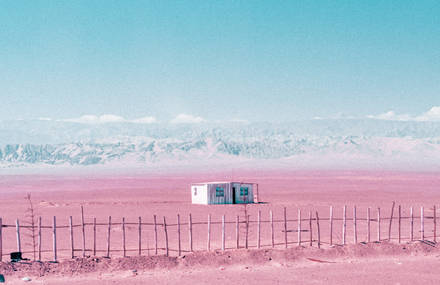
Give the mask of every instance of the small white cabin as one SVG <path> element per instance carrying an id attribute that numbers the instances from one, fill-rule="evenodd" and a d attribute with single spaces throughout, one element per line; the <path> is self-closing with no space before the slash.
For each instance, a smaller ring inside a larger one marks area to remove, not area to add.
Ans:
<path id="1" fill-rule="evenodd" d="M 258 184 L 253 183 L 237 182 L 207 182 L 203 183 L 195 183 L 191 184 L 191 195 L 193 204 L 238 204 L 253 203 L 258 202 L 258 195 L 254 195 L 258 193 Z"/>

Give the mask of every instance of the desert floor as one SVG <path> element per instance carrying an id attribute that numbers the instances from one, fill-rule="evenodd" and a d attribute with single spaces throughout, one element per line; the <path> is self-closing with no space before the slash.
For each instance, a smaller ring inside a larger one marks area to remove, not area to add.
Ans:
<path id="1" fill-rule="evenodd" d="M 29 206 L 23 196 L 30 192 L 36 215 L 41 216 L 47 228 L 43 228 L 43 260 L 52 260 L 51 226 L 54 215 L 57 219 L 57 225 L 68 226 L 68 217 L 72 215 L 75 226 L 80 224 L 80 205 L 84 207 L 86 227 L 86 256 L 91 255 L 92 241 L 92 228 L 90 224 L 95 217 L 99 225 L 97 231 L 97 256 L 105 255 L 108 216 L 112 216 L 112 257 L 117 258 L 122 256 L 122 234 L 120 223 L 123 217 L 130 223 L 127 227 L 127 256 L 137 256 L 137 223 L 139 215 L 143 222 L 152 222 L 154 214 L 160 222 L 166 216 L 168 223 L 175 224 L 179 213 L 182 224 L 182 250 L 184 255 L 189 251 L 187 222 L 190 212 L 193 220 L 193 242 L 195 252 L 206 249 L 206 222 L 208 214 L 212 215 L 211 249 L 221 248 L 221 216 L 225 215 L 227 221 L 226 230 L 226 249 L 230 250 L 235 247 L 235 220 L 237 216 L 244 218 L 244 207 L 240 205 L 227 205 L 211 206 L 191 205 L 188 185 L 192 182 L 228 180 L 259 182 L 260 200 L 265 203 L 246 207 L 251 220 L 255 222 L 258 210 L 262 215 L 261 241 L 263 250 L 270 249 L 269 211 L 273 210 L 275 222 L 275 250 L 284 249 L 283 208 L 286 207 L 288 220 L 297 219 L 298 208 L 302 211 L 302 219 L 308 219 L 310 213 L 319 213 L 322 248 L 329 251 L 329 207 L 334 206 L 333 244 L 340 244 L 342 239 L 342 208 L 347 205 L 347 243 L 354 243 L 353 206 L 357 208 L 357 242 L 367 241 L 366 213 L 369 206 L 372 218 L 377 217 L 377 207 L 381 208 L 382 223 L 381 230 L 381 243 L 387 238 L 392 201 L 396 202 L 393 217 L 397 216 L 398 205 L 401 205 L 401 231 L 402 243 L 407 243 L 410 235 L 410 206 L 414 211 L 414 239 L 420 239 L 420 209 L 424 207 L 426 239 L 433 240 L 433 205 L 439 207 L 440 195 L 440 173 L 352 171 L 287 171 L 267 170 L 216 172 L 161 172 L 130 175 L 114 173 L 95 173 L 91 170 L 88 174 L 26 175 L 1 175 L 0 180 L 0 214 L 4 225 L 14 225 L 17 217 L 24 226 L 29 219 L 26 215 Z M 239 264 L 183 268 L 144 270 L 134 274 L 130 271 L 93 273 L 72 277 L 49 275 L 32 279 L 36 282 L 44 282 L 48 284 L 89 284 L 93 280 L 110 284 L 129 281 L 134 284 L 142 284 L 149 280 L 161 284 L 168 284 L 189 282 L 199 284 L 232 281 L 239 284 L 252 284 L 258 282 L 264 284 L 302 283 L 369 284 L 375 281 L 386 284 L 437 283 L 440 275 L 433 269 L 439 265 L 438 253 L 420 254 L 398 254 L 355 256 L 346 253 L 335 259 L 335 263 L 323 263 L 302 259 L 281 261 L 277 264 L 249 263 L 244 259 Z M 8 259 L 8 254 L 16 249 L 15 227 L 5 227 L 3 231 L 3 260 Z M 58 257 L 62 260 L 70 257 L 68 228 L 57 231 Z M 142 234 L 142 255 L 153 255 L 153 230 L 151 226 L 144 226 Z M 29 232 L 22 228 L 22 248 L 27 258 L 32 258 Z M 176 226 L 170 226 L 168 233 L 172 257 L 177 255 Z M 80 227 L 75 227 L 74 239 L 77 257 L 82 255 Z M 256 249 L 256 225 L 251 223 L 249 230 L 249 249 Z M 297 234 L 289 231 L 288 238 L 288 249 L 296 248 Z M 158 232 L 159 254 L 164 254 L 164 232 Z M 377 222 L 371 221 L 371 241 L 377 241 Z M 392 242 L 397 244 L 398 222 L 393 219 Z M 243 223 L 240 227 L 240 248 L 245 245 Z M 313 248 L 316 248 L 316 224 L 313 220 Z M 297 222 L 288 222 L 288 230 L 297 229 Z M 303 246 L 308 246 L 308 232 L 303 233 Z M 302 228 L 308 228 L 308 221 L 302 221 Z M 321 254 L 312 254 L 313 258 L 321 259 Z"/>

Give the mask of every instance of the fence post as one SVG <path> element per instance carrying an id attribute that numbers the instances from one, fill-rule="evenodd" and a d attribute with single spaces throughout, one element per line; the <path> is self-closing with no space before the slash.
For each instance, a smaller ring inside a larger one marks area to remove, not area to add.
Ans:
<path id="1" fill-rule="evenodd" d="M 434 243 L 436 243 L 436 207 L 434 204 L 433 209 L 433 220 L 434 226 L 433 224 L 434 228 L 433 230 L 434 234 Z"/>
<path id="2" fill-rule="evenodd" d="M 54 261 L 57 262 L 57 246 L 56 229 L 56 216 L 54 216 L 53 219 L 53 247 Z"/>
<path id="3" fill-rule="evenodd" d="M 141 216 L 139 216 L 138 219 L 138 255 L 141 256 L 142 254 L 142 223 Z"/>
<path id="4" fill-rule="evenodd" d="M 16 219 L 16 229 L 17 245 L 17 251 L 20 252 L 21 252 L 21 246 L 20 229 L 19 221 L 20 220 Z"/>
<path id="5" fill-rule="evenodd" d="M 237 215 L 236 220 L 236 248 L 239 249 L 239 215 Z"/>
<path id="6" fill-rule="evenodd" d="M 421 206 L 421 240 L 424 241 L 424 208 L 425 207 Z"/>
<path id="7" fill-rule="evenodd" d="M 2 256 L 3 252 L 2 247 L 3 249 L 2 244 L 2 229 L 3 225 L 2 223 L 2 219 L 0 216 L 0 263 L 2 260 Z"/>
<path id="8" fill-rule="evenodd" d="M 110 244 L 111 238 L 110 240 L 111 236 L 111 216 L 109 216 L 108 223 L 108 227 L 107 244 L 107 257 L 110 257 L 110 250 L 111 252 Z"/>
<path id="9" fill-rule="evenodd" d="M 207 250 L 210 251 L 210 247 L 211 233 L 211 214 L 208 214 L 208 230 L 207 245 Z M 179 241 L 180 243 L 180 239 L 179 237 Z"/>
<path id="10" fill-rule="evenodd" d="M 42 223 L 42 220 L 41 215 L 38 220 L 38 261 L 41 261 L 42 258 L 41 257 L 42 239 L 41 232 Z"/>
<path id="11" fill-rule="evenodd" d="M 166 218 L 164 215 L 163 220 L 164 231 L 165 237 L 165 242 L 166 252 L 166 256 L 169 256 L 169 250 L 168 239 L 167 226 L 166 222 Z"/>
<path id="12" fill-rule="evenodd" d="M 330 206 L 330 217 L 329 221 L 330 225 L 330 246 L 334 245 L 333 244 L 332 236 L 333 234 L 333 206 Z"/>
<path id="13" fill-rule="evenodd" d="M 392 205 L 390 219 L 389 225 L 388 234 L 388 241 L 392 240 L 391 239 L 391 232 L 393 217 L 393 215 L 395 203 L 394 200 Z"/>
<path id="14" fill-rule="evenodd" d="M 310 246 L 312 246 L 313 242 L 312 227 L 312 211 L 309 211 L 309 225 L 310 241 Z"/>
<path id="15" fill-rule="evenodd" d="M 223 215 L 222 218 L 222 251 L 226 250 L 225 249 L 225 215 Z"/>
<path id="16" fill-rule="evenodd" d="M 401 205 L 399 205 L 398 208 L 398 243 L 401 243 Z"/>
<path id="17" fill-rule="evenodd" d="M 272 247 L 273 249 L 275 245 L 274 240 L 274 228 L 273 213 L 271 209 L 270 212 L 270 216 L 271 232 L 271 241 Z"/>
<path id="18" fill-rule="evenodd" d="M 301 209 L 298 209 L 298 230 L 297 228 L 298 232 L 298 246 L 301 246 Z"/>
<path id="19" fill-rule="evenodd" d="M 370 212 L 371 210 L 369 206 L 367 209 L 367 242 L 369 243 L 371 240 L 370 233 L 370 229 L 371 219 Z"/>
<path id="20" fill-rule="evenodd" d="M 410 223 L 410 241 L 412 242 L 414 239 L 413 232 L 414 222 L 414 218 L 413 207 L 411 207 L 410 210 L 410 214 L 411 218 Z"/>
<path id="21" fill-rule="evenodd" d="M 317 226 L 318 242 L 318 247 L 319 249 L 321 244 L 320 233 L 320 227 L 319 220 L 318 211 L 316 211 L 316 218 Z"/>
<path id="22" fill-rule="evenodd" d="M 342 237 L 342 244 L 345 245 L 346 243 L 346 210 L 347 206 L 345 205 L 344 204 L 343 211 L 343 220 Z"/>
<path id="23" fill-rule="evenodd" d="M 93 256 L 96 256 L 96 217 L 94 217 L 93 222 Z"/>
<path id="24" fill-rule="evenodd" d="M 81 207 L 81 213 L 82 229 L 82 254 L 84 258 L 85 256 L 86 249 L 85 246 L 86 241 L 85 236 L 85 225 L 84 212 L 82 204 Z"/>
<path id="25" fill-rule="evenodd" d="M 159 254 L 158 253 L 158 248 L 157 231 L 157 224 L 156 215 L 153 215 L 154 229 L 154 234 L 155 250 L 155 255 Z"/>
<path id="26" fill-rule="evenodd" d="M 257 220 L 258 218 L 257 225 L 257 247 L 259 250 L 261 246 L 260 242 L 261 226 L 261 210 L 258 210 L 258 216 Z"/>
<path id="27" fill-rule="evenodd" d="M 353 211 L 353 227 L 354 231 L 353 235 L 354 239 L 354 244 L 357 244 L 357 221 L 356 210 L 356 206 L 354 206 Z"/>
<path id="28" fill-rule="evenodd" d="M 70 238 L 71 248 L 71 257 L 73 260 L 74 256 L 74 242 L 73 227 L 73 223 L 72 216 L 70 216 L 69 219 Z"/>
<path id="29" fill-rule="evenodd" d="M 193 241 L 192 236 L 193 238 L 192 229 L 192 217 L 190 212 L 189 217 L 189 242 L 190 252 L 193 252 Z"/>
<path id="30" fill-rule="evenodd" d="M 123 217 L 122 220 L 122 237 L 123 253 L 123 257 L 126 257 L 126 241 L 125 224 L 125 217 Z"/>
<path id="31" fill-rule="evenodd" d="M 181 256 L 181 229 L 180 218 L 180 214 L 177 214 L 177 225 L 178 241 L 178 256 Z"/>
<path id="32" fill-rule="evenodd" d="M 378 222 L 377 227 L 377 237 L 379 243 L 381 239 L 381 220 L 380 209 L 378 206 L 377 213 L 377 218 Z"/>
<path id="33" fill-rule="evenodd" d="M 245 239 L 245 248 L 248 249 L 248 242 L 249 226 L 249 215 L 246 215 L 246 221 L 245 219 L 246 224 Z"/>
<path id="34" fill-rule="evenodd" d="M 284 234 L 285 240 L 285 248 L 289 247 L 288 246 L 288 242 L 287 229 L 287 218 L 286 207 L 284 207 L 284 230 L 285 236 Z"/>

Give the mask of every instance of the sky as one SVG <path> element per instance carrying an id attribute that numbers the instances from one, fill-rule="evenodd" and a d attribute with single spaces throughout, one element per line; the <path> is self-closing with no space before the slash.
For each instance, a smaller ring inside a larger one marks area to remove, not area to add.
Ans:
<path id="1" fill-rule="evenodd" d="M 407 120 L 440 119 L 440 1 L 208 1 L 38 1 L 2 0 L 0 6 L 0 120 L 29 119 L 53 119 L 86 122 L 126 121 L 148 123 L 158 122 L 251 121 L 291 121 L 318 118 L 350 117 Z"/>

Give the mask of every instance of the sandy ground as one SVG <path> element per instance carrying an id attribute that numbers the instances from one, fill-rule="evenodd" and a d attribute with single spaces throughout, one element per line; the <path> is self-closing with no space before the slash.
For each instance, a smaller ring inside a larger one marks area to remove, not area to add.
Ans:
<path id="1" fill-rule="evenodd" d="M 286 207 L 288 219 L 296 219 L 299 208 L 307 219 L 310 211 L 318 211 L 322 220 L 320 229 L 324 248 L 328 248 L 329 230 L 328 224 L 329 206 L 333 205 L 335 217 L 342 217 L 342 207 L 348 205 L 347 241 L 353 243 L 352 207 L 356 205 L 358 219 L 358 242 L 366 241 L 366 211 L 370 206 L 372 217 L 376 217 L 377 206 L 381 208 L 381 217 L 389 217 L 392 201 L 396 201 L 395 216 L 397 212 L 397 205 L 401 205 L 402 217 L 409 217 L 409 207 L 415 207 L 414 235 L 416 239 L 420 237 L 420 207 L 424 206 L 425 216 L 432 216 L 433 205 L 439 207 L 440 195 L 440 173 L 349 171 L 254 171 L 218 172 L 190 172 L 125 175 L 96 173 L 63 175 L 4 175 L 0 177 L 0 214 L 4 224 L 14 225 L 17 218 L 25 225 L 27 204 L 23 198 L 26 193 L 31 193 L 37 215 L 43 217 L 43 225 L 51 225 L 53 216 L 57 216 L 57 225 L 68 225 L 68 216 L 73 216 L 74 224 L 80 224 L 80 205 L 84 206 L 86 223 L 91 223 L 95 217 L 99 225 L 97 233 L 97 257 L 105 254 L 106 224 L 111 214 L 113 223 L 120 223 L 123 217 L 129 222 L 137 223 L 139 215 L 146 222 L 152 222 L 154 214 L 161 220 L 166 215 L 168 223 L 176 223 L 177 213 L 182 217 L 182 247 L 185 255 L 188 250 L 187 220 L 190 212 L 194 222 L 206 222 L 208 213 L 212 215 L 213 224 L 212 229 L 212 248 L 217 249 L 221 247 L 221 216 L 225 215 L 230 224 L 226 225 L 226 248 L 235 248 L 235 219 L 237 215 L 244 218 L 244 207 L 235 205 L 207 206 L 194 205 L 190 204 L 189 183 L 194 182 L 220 180 L 256 181 L 260 186 L 260 198 L 264 203 L 247 207 L 250 218 L 255 221 L 258 209 L 262 214 L 263 221 L 268 221 L 270 209 L 274 212 L 276 222 L 275 229 L 276 248 L 283 248 L 284 235 L 282 228 L 283 207 Z M 62 284 L 61 282 L 88 284 L 90 280 L 102 280 L 110 284 L 125 280 L 141 284 L 151 279 L 160 284 L 172 284 L 182 280 L 194 283 L 236 281 L 247 277 L 243 284 L 253 284 L 252 280 L 265 284 L 288 283 L 295 281 L 299 283 L 329 283 L 340 284 L 344 280 L 352 281 L 370 283 L 378 277 L 386 284 L 408 284 L 421 278 L 427 283 L 434 283 L 437 277 L 433 268 L 438 265 L 437 256 L 404 256 L 402 264 L 397 264 L 394 256 L 345 259 L 334 263 L 324 264 L 308 261 L 279 265 L 260 264 L 245 268 L 240 264 L 228 266 L 223 270 L 216 268 L 173 269 L 172 275 L 160 270 L 140 272 L 135 276 L 126 272 L 97 274 L 87 277 L 77 277 L 64 280 L 59 278 L 48 284 Z M 58 256 L 62 260 L 70 256 L 68 227 L 57 232 Z M 3 228 L 3 258 L 16 249 L 15 228 Z M 206 225 L 196 224 L 192 227 L 194 231 L 194 250 L 198 251 L 206 249 Z M 122 256 L 122 232 L 119 224 L 112 227 L 112 258 Z M 127 225 L 127 247 L 129 256 L 137 256 L 137 225 Z M 153 235 L 151 226 L 144 226 L 142 234 L 142 255 L 153 254 Z M 43 260 L 52 260 L 51 228 L 43 228 Z M 170 255 L 176 256 L 177 240 L 176 226 L 169 226 Z M 22 228 L 22 245 L 25 257 L 32 258 L 29 234 Z M 263 223 L 261 236 L 263 248 L 271 248 L 269 223 Z M 336 245 L 341 243 L 342 221 L 335 219 L 333 238 Z M 76 256 L 82 256 L 80 227 L 76 227 L 74 235 Z M 92 226 L 86 226 L 86 255 L 90 255 L 92 246 Z M 425 237 L 432 240 L 433 232 L 433 219 L 425 218 Z M 256 226 L 252 223 L 249 232 L 249 248 L 256 248 Z M 404 242 L 409 239 L 409 219 L 402 219 L 401 231 Z M 296 247 L 297 233 L 288 233 L 289 248 Z M 388 221 L 384 221 L 381 228 L 382 241 L 388 237 Z M 376 222 L 371 223 L 371 240 L 377 240 Z M 163 233 L 159 231 L 159 254 L 163 254 Z M 392 232 L 393 242 L 397 242 L 397 225 L 393 224 Z M 288 230 L 296 230 L 297 222 L 289 222 Z M 244 246 L 244 234 L 240 234 L 240 246 Z M 316 226 L 314 222 L 314 244 L 316 248 Z M 394 272 L 388 280 L 386 270 Z M 303 221 L 303 227 L 307 227 L 309 222 Z M 303 239 L 309 238 L 305 232 Z"/>

